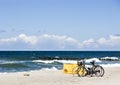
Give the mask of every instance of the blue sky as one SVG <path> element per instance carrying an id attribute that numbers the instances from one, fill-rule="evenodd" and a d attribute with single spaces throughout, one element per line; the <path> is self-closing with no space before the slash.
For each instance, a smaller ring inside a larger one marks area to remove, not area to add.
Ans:
<path id="1" fill-rule="evenodd" d="M 35 50 L 119 50 L 120 45 L 118 44 L 120 41 L 119 33 L 120 31 L 120 1 L 118 0 L 0 0 L 0 50 L 30 50 L 28 49 Z M 31 41 L 34 42 L 34 46 L 31 46 Z M 60 38 L 61 42 L 55 38 Z M 103 44 L 100 40 L 104 41 L 104 46 Z M 84 42 L 88 43 L 84 45 Z M 108 43 L 112 43 L 112 45 L 110 44 Z M 47 35 L 47 40 L 46 38 Z M 115 39 L 112 38 L 114 37 Z M 116 39 L 117 36 L 117 41 Z M 19 44 L 20 46 L 17 45 Z"/>

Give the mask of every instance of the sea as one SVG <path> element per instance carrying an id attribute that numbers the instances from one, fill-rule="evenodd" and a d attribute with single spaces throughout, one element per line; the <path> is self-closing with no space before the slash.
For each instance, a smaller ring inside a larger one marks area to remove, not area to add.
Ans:
<path id="1" fill-rule="evenodd" d="M 77 61 L 81 60 L 85 60 L 86 64 L 86 65 L 90 65 L 90 62 L 94 60 L 95 61 L 97 62 L 95 63 L 104 67 L 120 67 L 120 51 L 0 51 L 0 73 L 4 73 L 19 72 L 30 71 L 41 70 L 45 71 L 44 70 L 52 71 L 50 70 L 61 70 L 63 69 L 63 65 L 67 63 L 72 63 L 77 64 Z"/>

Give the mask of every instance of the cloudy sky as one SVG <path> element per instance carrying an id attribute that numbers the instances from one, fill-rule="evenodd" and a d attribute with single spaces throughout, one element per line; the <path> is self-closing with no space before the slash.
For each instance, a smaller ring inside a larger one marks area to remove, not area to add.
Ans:
<path id="1" fill-rule="evenodd" d="M 120 1 L 118 0 L 0 0 L 0 50 L 81 50 L 112 50 L 120 50 Z"/>

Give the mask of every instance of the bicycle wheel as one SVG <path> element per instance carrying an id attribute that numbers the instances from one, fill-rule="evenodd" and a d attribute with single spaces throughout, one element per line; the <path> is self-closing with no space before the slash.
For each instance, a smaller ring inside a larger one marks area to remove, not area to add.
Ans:
<path id="1" fill-rule="evenodd" d="M 83 77 L 87 75 L 87 69 L 84 67 L 80 67 L 78 74 L 78 76 Z"/>
<path id="2" fill-rule="evenodd" d="M 104 70 L 102 66 L 97 65 L 96 67 L 95 65 L 94 72 L 95 70 L 95 75 L 98 77 L 102 77 L 104 74 Z"/>
<path id="3" fill-rule="evenodd" d="M 77 66 L 75 66 L 72 71 L 72 75 L 74 76 L 78 75 L 79 67 Z"/>

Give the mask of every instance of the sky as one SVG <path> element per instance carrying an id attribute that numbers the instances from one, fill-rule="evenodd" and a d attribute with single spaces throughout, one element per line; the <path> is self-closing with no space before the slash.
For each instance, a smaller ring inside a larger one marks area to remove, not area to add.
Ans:
<path id="1" fill-rule="evenodd" d="M 84 51 L 90 50 L 90 51 L 94 50 L 98 50 L 102 51 L 107 50 L 115 50 L 120 51 L 120 20 L 120 1 L 118 0 L 0 0 L 0 50 L 69 50 L 81 50 L 79 51 L 86 50 Z"/>

